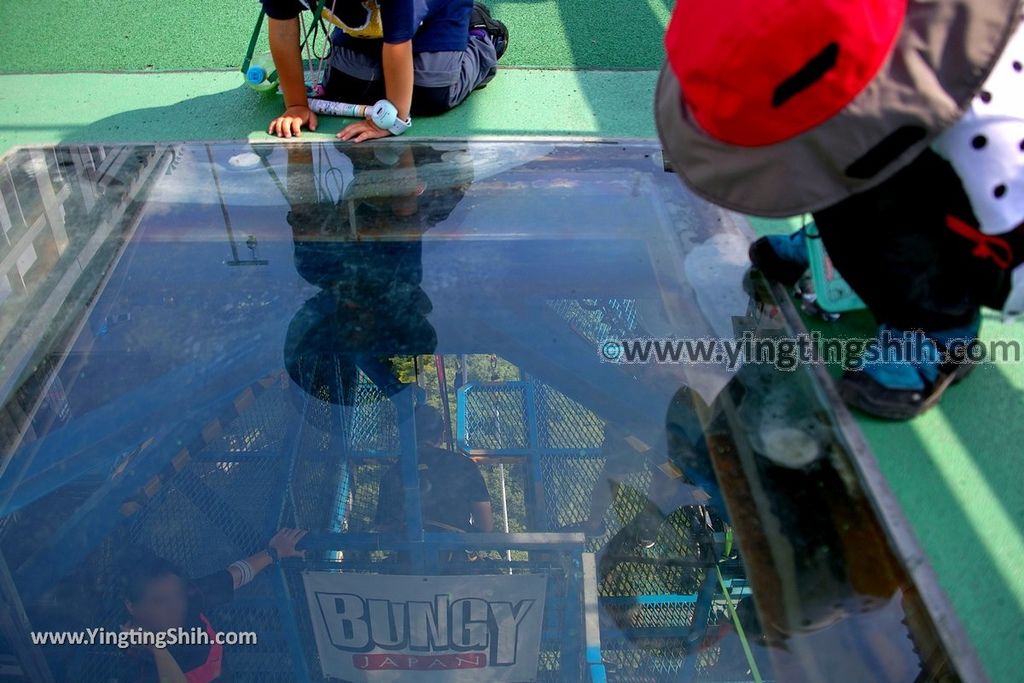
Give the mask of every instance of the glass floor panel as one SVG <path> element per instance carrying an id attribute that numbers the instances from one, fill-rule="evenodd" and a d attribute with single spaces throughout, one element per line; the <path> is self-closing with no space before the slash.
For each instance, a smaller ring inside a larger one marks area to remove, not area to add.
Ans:
<path id="1" fill-rule="evenodd" d="M 355 146 L 292 142 L 54 147 L 15 150 L 0 167 L 3 278 L 0 282 L 0 425 L 4 455 L 0 487 L 0 590 L 7 608 L 0 632 L 0 663 L 16 680 L 155 681 L 157 667 L 196 681 L 731 681 L 924 682 L 962 679 L 936 627 L 943 605 L 922 599 L 934 589 L 912 582 L 864 476 L 848 425 L 832 409 L 819 367 L 759 362 L 748 348 L 731 369 L 725 359 L 639 358 L 635 339 L 671 347 L 682 340 L 790 339 L 800 323 L 764 283 L 745 275 L 750 234 L 743 219 L 702 202 L 684 189 L 653 145 L 539 142 L 388 142 Z M 295 544 L 279 528 L 309 532 Z"/>

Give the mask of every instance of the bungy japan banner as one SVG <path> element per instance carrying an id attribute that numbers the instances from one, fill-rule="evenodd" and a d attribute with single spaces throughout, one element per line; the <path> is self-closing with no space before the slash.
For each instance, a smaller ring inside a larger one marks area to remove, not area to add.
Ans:
<path id="1" fill-rule="evenodd" d="M 535 680 L 543 620 L 546 579 L 543 575 L 401 576 L 326 572 L 303 572 L 304 581 L 315 638 L 324 676 L 359 683 L 452 683 L 525 682 Z"/>

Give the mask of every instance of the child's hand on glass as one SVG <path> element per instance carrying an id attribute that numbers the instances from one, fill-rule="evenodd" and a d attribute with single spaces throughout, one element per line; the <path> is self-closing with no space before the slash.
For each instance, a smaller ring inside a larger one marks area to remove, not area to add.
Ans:
<path id="1" fill-rule="evenodd" d="M 315 131 L 318 124 L 317 116 L 305 105 L 289 106 L 282 115 L 272 120 L 268 128 L 268 134 L 286 138 L 297 137 L 301 136 L 301 129 L 304 125 L 311 131 Z"/>
<path id="2" fill-rule="evenodd" d="M 358 143 L 367 140 L 386 137 L 392 134 L 390 132 L 379 127 L 367 118 L 348 125 L 337 134 L 337 138 L 346 141 L 351 141 Z"/>

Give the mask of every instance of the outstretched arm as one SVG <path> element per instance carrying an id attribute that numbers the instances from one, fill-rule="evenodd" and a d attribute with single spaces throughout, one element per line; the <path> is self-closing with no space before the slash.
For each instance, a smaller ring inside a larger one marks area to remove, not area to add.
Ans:
<path id="1" fill-rule="evenodd" d="M 315 131 L 317 126 L 317 116 L 309 110 L 305 84 L 305 76 L 300 47 L 299 22 L 298 17 L 285 20 L 269 18 L 269 41 L 285 105 L 285 112 L 270 123 L 267 133 L 288 138 L 301 135 L 301 127 L 306 124 L 311 131 Z"/>
<path id="2" fill-rule="evenodd" d="M 246 584 L 260 572 L 273 563 L 274 559 L 270 550 L 263 550 L 243 560 L 236 562 L 229 566 L 228 570 L 232 577 L 234 589 L 237 589 Z M 304 551 L 296 550 L 295 545 L 307 534 L 306 530 L 282 528 L 268 541 L 268 548 L 272 548 L 279 558 L 294 557 L 304 557 Z"/>
<path id="3" fill-rule="evenodd" d="M 408 40 L 401 43 L 384 43 L 382 50 L 382 63 L 387 97 L 395 106 L 398 111 L 398 117 L 403 120 L 409 117 L 411 108 L 414 78 L 412 41 Z"/>
<path id="4" fill-rule="evenodd" d="M 406 40 L 399 43 L 384 43 L 382 49 L 382 65 L 387 99 L 396 107 L 399 120 L 407 120 L 410 115 L 414 78 L 412 40 Z M 357 142 L 391 135 L 388 131 L 380 128 L 368 119 L 347 125 L 338 135 L 339 139 Z"/>

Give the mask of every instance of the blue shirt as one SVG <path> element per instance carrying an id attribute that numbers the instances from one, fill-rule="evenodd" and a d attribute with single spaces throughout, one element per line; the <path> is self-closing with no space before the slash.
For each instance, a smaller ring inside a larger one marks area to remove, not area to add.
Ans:
<path id="1" fill-rule="evenodd" d="M 465 51 L 468 39 L 469 20 L 473 0 L 327 0 L 323 12 L 323 19 L 336 27 L 332 39 L 333 45 L 342 45 L 361 52 L 378 53 L 382 43 L 400 43 L 412 39 L 414 52 Z M 265 12 L 270 18 L 286 20 L 295 18 L 301 11 L 316 7 L 317 0 L 261 0 Z"/>

